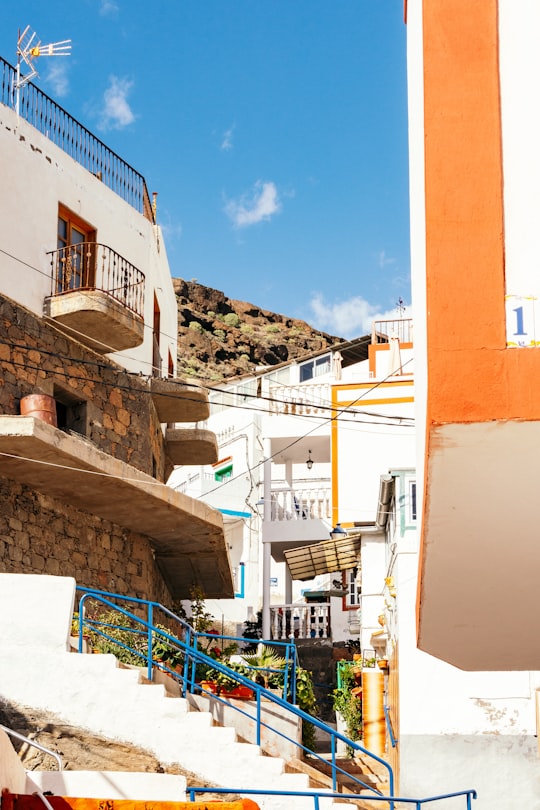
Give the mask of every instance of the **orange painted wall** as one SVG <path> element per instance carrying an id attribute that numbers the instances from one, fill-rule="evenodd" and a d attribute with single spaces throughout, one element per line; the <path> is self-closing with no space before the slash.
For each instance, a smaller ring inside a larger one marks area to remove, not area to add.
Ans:
<path id="1" fill-rule="evenodd" d="M 438 423 L 540 418 L 540 349 L 506 349 L 502 147 L 498 69 L 497 0 L 429 0 L 423 4 L 424 46 L 426 241 L 428 377 L 428 425 Z"/>

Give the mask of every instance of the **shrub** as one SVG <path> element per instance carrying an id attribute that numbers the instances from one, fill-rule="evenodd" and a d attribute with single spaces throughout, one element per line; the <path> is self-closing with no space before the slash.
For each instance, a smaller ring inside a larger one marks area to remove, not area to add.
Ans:
<path id="1" fill-rule="evenodd" d="M 236 313 L 230 312 L 225 315 L 223 319 L 226 324 L 232 327 L 238 327 L 240 323 L 240 319 Z"/>
<path id="2" fill-rule="evenodd" d="M 277 333 L 281 330 L 280 329 L 279 325 L 275 324 L 270 324 L 266 327 L 266 331 L 269 333 Z"/>
<path id="3" fill-rule="evenodd" d="M 224 330 L 220 329 L 215 329 L 213 333 L 215 337 L 219 340 L 224 340 L 225 338 L 225 334 Z"/>
<path id="4" fill-rule="evenodd" d="M 253 333 L 253 329 L 252 325 L 243 323 L 240 326 L 240 330 L 242 333 L 249 334 Z"/>
<path id="5" fill-rule="evenodd" d="M 194 331 L 201 333 L 204 331 L 203 327 L 200 322 L 195 321 L 191 321 L 188 328 Z"/>

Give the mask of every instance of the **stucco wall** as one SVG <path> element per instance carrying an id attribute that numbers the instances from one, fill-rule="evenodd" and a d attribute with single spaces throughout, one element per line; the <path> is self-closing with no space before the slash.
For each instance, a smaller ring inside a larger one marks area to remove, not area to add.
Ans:
<path id="1" fill-rule="evenodd" d="M 3 195 L 0 201 L 0 231 L 2 238 L 2 291 L 37 314 L 41 314 L 44 297 L 50 294 L 51 257 L 47 253 L 56 250 L 58 207 L 60 203 L 95 228 L 97 242 L 107 245 L 145 274 L 144 341 L 140 346 L 115 355 L 128 370 L 151 373 L 153 334 L 154 294 L 158 301 L 161 317 L 160 353 L 167 373 L 167 354 L 169 350 L 176 368 L 177 323 L 176 302 L 163 238 L 158 228 L 87 170 L 9 108 L 0 105 L 0 166 L 5 187 L 17 193 Z"/>

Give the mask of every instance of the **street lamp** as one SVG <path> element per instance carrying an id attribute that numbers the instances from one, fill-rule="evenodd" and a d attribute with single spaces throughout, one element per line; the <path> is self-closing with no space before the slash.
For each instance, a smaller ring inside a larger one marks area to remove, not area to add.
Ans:
<path id="1" fill-rule="evenodd" d="M 330 531 L 330 536 L 332 540 L 338 540 L 343 539 L 347 536 L 347 532 L 341 527 L 340 523 L 337 523 L 335 527 Z"/>
<path id="2" fill-rule="evenodd" d="M 311 470 L 313 466 L 314 463 L 311 457 L 311 450 L 308 450 L 308 458 L 306 462 L 306 467 L 307 465 L 308 470 Z"/>

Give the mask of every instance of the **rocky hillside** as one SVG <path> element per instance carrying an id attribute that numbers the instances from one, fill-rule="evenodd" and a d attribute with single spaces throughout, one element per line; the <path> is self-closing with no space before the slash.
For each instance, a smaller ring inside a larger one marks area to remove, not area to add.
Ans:
<path id="1" fill-rule="evenodd" d="M 173 279 L 178 309 L 178 376 L 198 379 L 207 384 L 250 372 L 257 366 L 274 365 L 335 344 L 342 339 L 316 330 L 304 321 L 291 318 L 262 309 L 252 304 L 228 298 L 223 292 L 189 281 Z"/>

